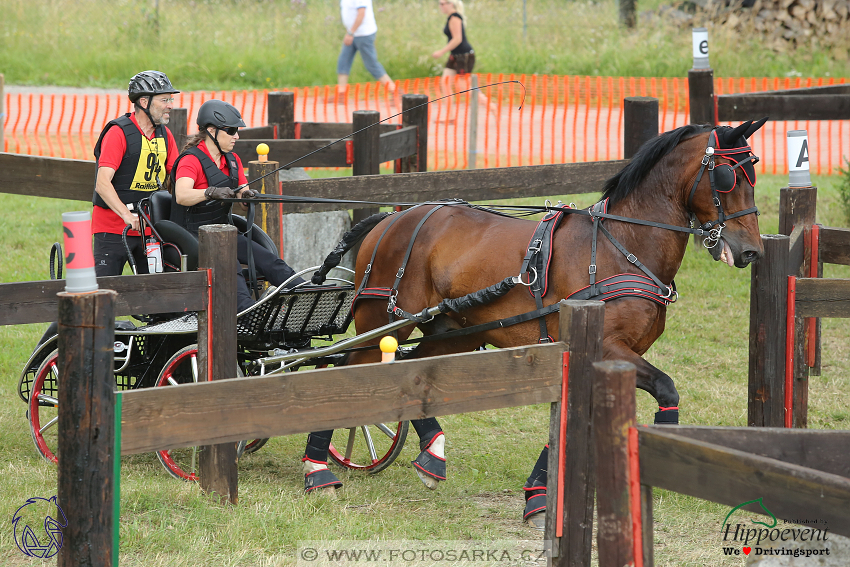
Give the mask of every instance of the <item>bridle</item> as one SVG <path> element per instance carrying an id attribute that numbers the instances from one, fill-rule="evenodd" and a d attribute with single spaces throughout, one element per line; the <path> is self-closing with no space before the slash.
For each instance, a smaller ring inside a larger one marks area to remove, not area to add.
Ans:
<path id="1" fill-rule="evenodd" d="M 713 202 L 718 212 L 718 218 L 713 221 L 706 221 L 699 228 L 709 233 L 703 241 L 703 245 L 709 249 L 713 248 L 719 243 L 726 221 L 752 213 L 758 214 L 758 208 L 754 206 L 728 215 L 724 211 L 719 194 L 732 192 L 736 184 L 736 169 L 747 163 L 755 164 L 759 161 L 759 157 L 753 154 L 752 149 L 749 145 L 737 148 L 721 149 L 714 146 L 719 143 L 716 127 L 710 132 L 707 146 L 702 160 L 702 164 L 691 189 L 688 200 L 687 209 L 695 226 L 698 222 L 697 216 L 692 211 L 692 201 L 697 187 L 706 169 L 708 170 Z M 730 160 L 735 166 L 727 164 L 715 164 L 715 157 Z M 738 161 L 733 156 L 745 153 L 752 154 Z"/>

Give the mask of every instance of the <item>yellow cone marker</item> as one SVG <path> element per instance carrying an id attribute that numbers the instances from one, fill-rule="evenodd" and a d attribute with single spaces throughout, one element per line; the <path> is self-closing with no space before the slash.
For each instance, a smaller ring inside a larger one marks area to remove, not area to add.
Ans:
<path id="1" fill-rule="evenodd" d="M 258 156 L 258 161 L 263 162 L 268 161 L 269 146 L 264 143 L 259 143 L 256 149 Z"/>
<path id="2" fill-rule="evenodd" d="M 382 362 L 394 362 L 396 352 L 398 348 L 398 342 L 393 336 L 386 336 L 381 339 L 379 346 L 382 353 Z"/>

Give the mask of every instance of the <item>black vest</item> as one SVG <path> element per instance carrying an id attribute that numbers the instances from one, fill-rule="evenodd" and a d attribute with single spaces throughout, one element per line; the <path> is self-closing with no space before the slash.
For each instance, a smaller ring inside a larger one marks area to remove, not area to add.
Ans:
<path id="1" fill-rule="evenodd" d="M 142 134 L 130 118 L 130 112 L 107 123 L 100 135 L 94 149 L 94 154 L 99 165 L 102 142 L 108 130 L 114 126 L 120 127 L 125 137 L 127 147 L 121 162 L 112 180 L 112 184 L 122 202 L 128 204 L 150 197 L 151 193 L 160 188 L 160 180 L 164 181 L 165 173 L 164 169 L 167 152 L 168 139 L 165 125 L 156 125 L 154 132 L 155 148 L 160 149 L 158 153 L 150 151 L 151 144 L 147 144 L 143 151 Z M 110 208 L 95 190 L 93 196 L 93 204 L 106 209 Z"/>
<path id="2" fill-rule="evenodd" d="M 232 203 L 213 200 L 208 200 L 188 207 L 181 205 L 174 198 L 171 208 L 170 220 L 182 226 L 197 236 L 199 227 L 208 224 L 231 224 L 230 213 Z M 193 147 L 186 150 L 177 158 L 172 169 L 172 175 L 176 175 L 177 167 L 180 160 L 187 155 L 192 155 L 198 158 L 203 169 L 209 187 L 229 187 L 234 190 L 238 185 L 238 165 L 234 154 L 229 152 L 224 154 L 230 175 L 225 175 L 217 166 L 207 154 L 197 147 Z"/>

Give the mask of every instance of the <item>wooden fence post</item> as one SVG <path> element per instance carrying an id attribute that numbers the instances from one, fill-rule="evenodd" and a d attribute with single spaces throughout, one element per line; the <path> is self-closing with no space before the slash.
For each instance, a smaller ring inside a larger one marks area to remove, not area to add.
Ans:
<path id="1" fill-rule="evenodd" d="M 118 517 L 115 502 L 114 466 L 121 457 L 115 451 L 115 383 L 113 375 L 114 312 L 113 305 L 116 293 L 107 289 L 85 294 L 58 293 L 58 358 L 61 386 L 58 390 L 58 502 L 68 522 L 63 531 L 64 544 L 59 551 L 58 567 L 112 567 L 116 550 L 113 546 Z"/>
<path id="2" fill-rule="evenodd" d="M 790 238 L 784 235 L 761 235 L 766 255 L 751 266 L 751 281 L 749 341 L 748 416 L 748 426 L 767 427 L 784 427 L 784 392 L 785 360 L 787 281 Z"/>
<path id="3" fill-rule="evenodd" d="M 256 179 L 265 175 L 270 175 L 250 184 L 250 188 L 260 193 L 268 195 L 281 195 L 281 185 L 278 174 L 269 174 L 280 166 L 278 161 L 260 161 L 267 158 L 267 154 L 259 154 L 258 159 L 249 162 L 251 179 Z M 283 252 L 282 209 L 283 203 L 267 203 L 258 205 L 256 224 L 266 232 L 278 248 L 279 257 L 283 258 Z"/>
<path id="4" fill-rule="evenodd" d="M 566 376 L 561 402 L 553 403 L 550 410 L 549 451 L 547 482 L 547 505 L 544 540 L 552 542 L 552 566 L 582 566 L 590 564 L 592 540 L 594 486 L 594 464 L 591 421 L 592 383 L 592 363 L 602 359 L 602 336 L 604 321 L 604 303 L 596 301 L 569 301 L 561 302 L 559 325 L 559 340 L 568 345 L 564 361 Z"/>
<path id="5" fill-rule="evenodd" d="M 199 269 L 211 269 L 210 280 L 210 300 L 207 310 L 199 313 L 198 319 L 199 381 L 217 380 L 235 377 L 237 372 L 236 312 L 236 281 L 238 264 L 236 254 L 236 230 L 235 226 L 214 224 L 201 227 L 199 231 Z M 228 501 L 233 504 L 238 503 L 238 479 L 236 457 L 236 446 L 233 442 L 217 445 L 203 446 L 199 454 L 199 484 L 206 493 L 216 493 L 222 502 Z"/>
<path id="6" fill-rule="evenodd" d="M 636 0 L 619 0 L 619 21 L 620 25 L 630 28 L 634 28 L 636 24 Z"/>
<path id="7" fill-rule="evenodd" d="M 188 140 L 188 109 L 184 108 L 172 108 L 169 128 L 173 134 L 178 150 L 181 152 Z"/>
<path id="8" fill-rule="evenodd" d="M 651 97 L 625 97 L 624 102 L 624 159 L 630 159 L 644 143 L 658 136 L 659 132 L 659 100 Z"/>
<path id="9" fill-rule="evenodd" d="M 379 155 L 380 143 L 380 131 L 379 127 L 372 127 L 353 135 L 354 159 L 352 175 L 356 176 L 363 175 L 378 175 L 380 171 Z M 352 131 L 356 132 L 380 121 L 380 112 L 370 110 L 359 110 L 353 112 L 353 126 Z M 371 215 L 380 211 L 377 207 L 353 209 L 352 226 Z"/>
<path id="10" fill-rule="evenodd" d="M 268 119 L 269 125 L 275 127 L 277 139 L 295 139 L 294 95 L 292 92 L 286 92 L 274 91 L 268 93 L 267 99 L 268 115 Z"/>
<path id="11" fill-rule="evenodd" d="M 401 172 L 403 173 L 427 171 L 428 143 L 428 95 L 422 95 L 404 94 L 402 98 L 402 126 L 418 126 L 418 145 L 417 154 L 410 156 L 401 159 Z M 415 110 L 409 110 L 418 106 Z"/>
<path id="12" fill-rule="evenodd" d="M 808 385 L 809 374 L 820 375 L 820 335 L 821 327 L 819 318 L 815 319 L 815 332 L 810 334 L 810 327 L 806 324 L 808 320 L 801 317 L 795 317 L 794 372 L 793 422 L 794 427 L 807 427 Z M 779 233 L 790 236 L 796 227 L 801 229 L 800 238 L 810 238 L 810 228 L 816 221 L 817 187 L 785 187 L 780 189 Z M 800 277 L 809 277 L 811 264 L 810 251 L 810 244 L 807 240 L 805 244 L 806 251 L 801 258 L 803 263 L 798 263 L 792 256 L 788 274 Z M 806 349 L 808 341 L 815 341 L 816 362 L 814 367 L 810 369 L 807 364 Z M 822 266 L 818 266 L 818 277 L 822 277 Z"/>
<path id="13" fill-rule="evenodd" d="M 635 557 L 630 492 L 629 429 L 636 426 L 635 399 L 636 369 L 633 364 L 621 361 L 606 361 L 593 364 L 595 375 L 593 382 L 593 432 L 596 461 L 595 477 L 597 490 L 597 547 L 600 567 L 618 567 L 635 564 Z"/>
<path id="14" fill-rule="evenodd" d="M 692 69 L 688 71 L 689 100 L 690 110 L 690 124 L 707 124 L 716 125 L 716 120 L 714 102 L 713 69 Z"/>

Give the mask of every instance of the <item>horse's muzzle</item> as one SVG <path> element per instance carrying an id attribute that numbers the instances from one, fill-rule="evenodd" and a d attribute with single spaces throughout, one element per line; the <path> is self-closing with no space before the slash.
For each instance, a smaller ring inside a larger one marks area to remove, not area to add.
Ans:
<path id="1" fill-rule="evenodd" d="M 764 255 L 763 252 L 756 249 L 746 249 L 742 251 L 740 256 L 740 260 L 743 265 L 738 267 L 744 267 L 760 259 Z"/>

